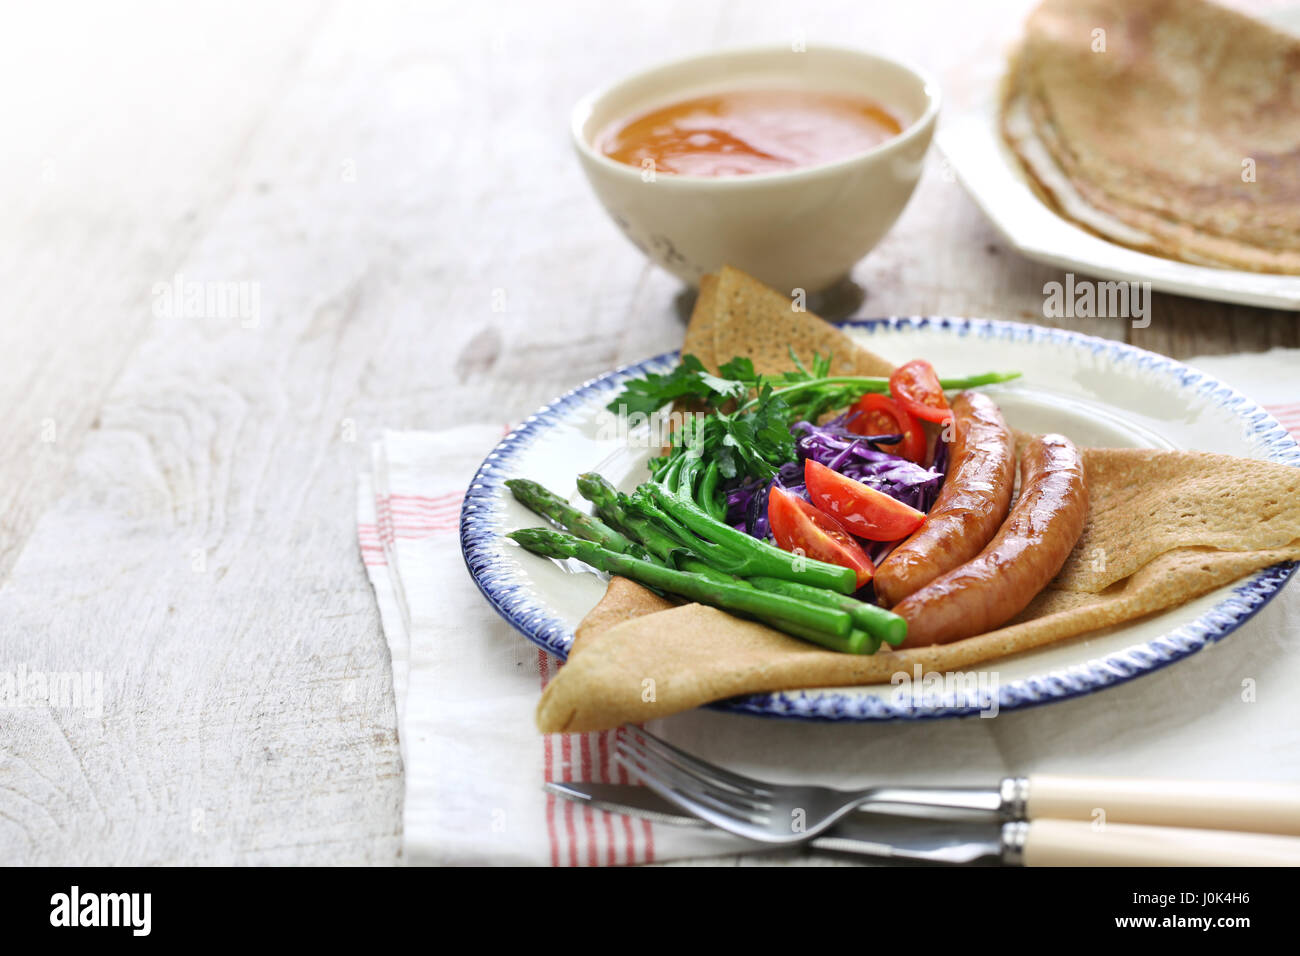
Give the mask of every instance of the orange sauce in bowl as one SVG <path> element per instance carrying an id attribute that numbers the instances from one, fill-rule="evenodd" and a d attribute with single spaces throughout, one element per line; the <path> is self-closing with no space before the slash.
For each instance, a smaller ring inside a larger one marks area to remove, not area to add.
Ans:
<path id="1" fill-rule="evenodd" d="M 869 98 L 852 94 L 785 90 L 737 90 L 690 98 L 610 125 L 595 140 L 597 150 L 616 161 L 661 173 L 711 177 L 739 176 L 782 171 L 828 163 L 866 151 L 901 133 L 901 124 L 888 110 Z"/>

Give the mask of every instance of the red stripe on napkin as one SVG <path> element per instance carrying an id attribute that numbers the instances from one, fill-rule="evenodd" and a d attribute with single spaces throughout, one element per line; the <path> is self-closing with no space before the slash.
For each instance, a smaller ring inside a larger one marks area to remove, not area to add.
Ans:
<path id="1" fill-rule="evenodd" d="M 599 779 L 603 782 L 611 782 L 610 731 L 600 733 L 597 743 L 597 755 L 599 766 Z M 613 816 L 607 812 L 602 812 L 602 821 L 604 825 L 607 852 L 606 865 L 616 865 L 618 861 L 615 844 L 615 833 Z"/>
<path id="2" fill-rule="evenodd" d="M 423 496 L 399 495 L 377 496 L 376 501 L 377 531 L 380 543 L 391 546 L 396 539 L 419 540 L 458 530 L 463 493 L 458 491 L 431 498 Z"/>
<path id="3" fill-rule="evenodd" d="M 547 792 L 544 813 L 551 866 L 586 866 L 629 864 L 654 861 L 653 827 L 649 821 L 579 806 Z M 386 550 L 400 540 L 418 540 L 457 531 L 464 494 L 459 490 L 433 495 L 385 495 L 376 497 L 376 523 L 358 525 L 359 544 L 365 564 L 386 565 Z M 545 782 L 570 781 L 632 783 L 625 769 L 611 758 L 617 730 L 597 733 L 542 735 L 543 778 Z M 561 665 L 539 649 L 537 657 L 538 674 L 543 691 Z"/>
<path id="4" fill-rule="evenodd" d="M 358 523 L 358 541 L 364 564 L 368 566 L 386 566 L 387 562 L 382 543 L 379 538 L 377 526 L 373 524 Z"/>
<path id="5" fill-rule="evenodd" d="M 1264 409 L 1272 415 L 1296 438 L 1300 440 L 1300 402 L 1264 405 Z"/>
<path id="6" fill-rule="evenodd" d="M 432 496 L 404 494 L 395 494 L 390 496 L 391 500 L 399 504 L 419 508 L 439 507 L 449 503 L 458 504 L 463 496 L 463 491 L 456 490 Z"/>
<path id="7" fill-rule="evenodd" d="M 557 798 L 553 793 L 547 791 L 546 811 L 545 815 L 549 841 L 551 866 L 559 867 L 560 850 L 555 818 Z M 551 782 L 555 781 L 553 751 L 553 735 L 544 735 L 543 740 L 544 757 L 543 762 L 544 782 Z M 549 665 L 546 653 L 538 649 L 538 666 L 543 691 L 549 681 Z"/>
<path id="8" fill-rule="evenodd" d="M 650 821 L 574 805 L 573 801 L 561 800 L 548 793 L 545 814 L 552 866 L 586 866 L 629 864 L 654 861 L 653 827 Z M 628 782 L 626 772 L 611 759 L 617 730 L 581 734 L 552 734 L 543 736 L 543 773 L 545 781 Z M 543 691 L 561 665 L 539 649 L 537 663 Z M 556 737 L 558 742 L 560 761 L 557 769 L 555 757 Z"/>

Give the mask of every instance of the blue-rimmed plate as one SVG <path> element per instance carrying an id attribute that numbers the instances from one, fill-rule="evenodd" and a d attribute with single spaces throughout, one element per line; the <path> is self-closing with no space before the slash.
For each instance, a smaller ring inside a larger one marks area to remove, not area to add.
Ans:
<path id="1" fill-rule="evenodd" d="M 1085 446 L 1183 448 L 1261 458 L 1300 466 L 1300 447 L 1266 411 L 1232 388 L 1180 363 L 1121 343 L 1072 332 L 991 320 L 899 318 L 853 322 L 843 327 L 875 352 L 897 362 L 925 356 L 945 377 L 1014 368 L 1024 378 L 989 390 L 1012 426 L 1031 431 L 1060 431 Z M 613 371 L 585 384 L 540 410 L 504 439 L 483 463 L 467 494 L 461 520 L 462 550 L 473 578 L 492 605 L 529 640 L 562 659 L 568 652 L 576 625 L 604 593 L 605 579 L 583 568 L 535 557 L 502 537 L 505 532 L 539 523 L 504 487 L 505 478 L 529 477 L 585 506 L 576 491 L 576 475 L 594 469 L 627 490 L 646 478 L 646 462 L 659 445 L 620 433 L 603 409 L 627 379 L 673 367 L 677 355 L 670 353 Z M 1005 710 L 1078 696 L 1161 668 L 1229 635 L 1279 591 L 1296 566 L 1280 564 L 1167 612 L 996 661 L 998 706 Z M 883 720 L 968 715 L 986 706 L 975 690 L 958 688 L 938 699 L 901 699 L 891 684 L 752 695 L 716 705 L 742 713 L 821 720 Z"/>

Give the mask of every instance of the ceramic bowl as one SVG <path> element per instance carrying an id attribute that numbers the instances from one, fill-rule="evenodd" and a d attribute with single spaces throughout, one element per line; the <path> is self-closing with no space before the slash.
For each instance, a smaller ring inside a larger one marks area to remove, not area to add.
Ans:
<path id="1" fill-rule="evenodd" d="M 727 263 L 786 293 L 821 291 L 845 277 L 893 225 L 915 188 L 939 113 L 940 95 L 936 83 L 920 71 L 878 53 L 818 46 L 797 52 L 786 46 L 719 52 L 678 61 L 627 78 L 583 98 L 572 110 L 572 134 L 584 171 L 612 220 L 649 258 L 690 285 Z M 869 150 L 834 162 L 779 172 L 725 177 L 686 176 L 644 170 L 607 158 L 592 143 L 610 123 L 691 97 L 724 90 L 745 88 L 810 90 L 864 95 L 888 108 L 903 124 L 901 133 Z"/>

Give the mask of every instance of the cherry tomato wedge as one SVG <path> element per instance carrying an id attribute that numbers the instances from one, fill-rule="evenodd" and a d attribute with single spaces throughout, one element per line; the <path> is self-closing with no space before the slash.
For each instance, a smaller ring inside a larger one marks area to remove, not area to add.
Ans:
<path id="1" fill-rule="evenodd" d="M 896 369 L 889 378 L 890 395 L 906 410 L 917 417 L 931 422 L 942 423 L 953 417 L 934 368 L 927 361 L 918 359 L 909 362 Z"/>
<path id="2" fill-rule="evenodd" d="M 881 449 L 914 462 L 922 463 L 927 451 L 926 436 L 918 419 L 892 399 L 878 393 L 867 393 L 854 404 L 851 411 L 857 415 L 849 420 L 849 428 L 857 434 L 872 435 L 901 433 L 905 436 L 901 442 L 879 445 Z"/>
<path id="3" fill-rule="evenodd" d="M 810 499 L 817 508 L 834 518 L 853 535 L 875 541 L 895 541 L 910 535 L 926 521 L 923 513 L 861 482 L 843 475 L 811 459 L 805 460 L 805 480 Z"/>
<path id="4" fill-rule="evenodd" d="M 808 557 L 851 569 L 856 573 L 859 589 L 871 580 L 875 572 L 874 564 L 861 546 L 835 518 L 820 511 L 793 493 L 773 486 L 768 496 L 768 521 L 777 545 L 786 551 L 802 553 Z"/>

